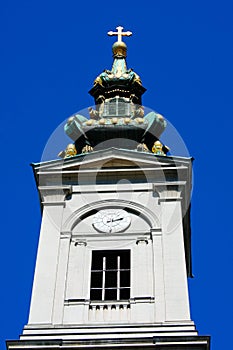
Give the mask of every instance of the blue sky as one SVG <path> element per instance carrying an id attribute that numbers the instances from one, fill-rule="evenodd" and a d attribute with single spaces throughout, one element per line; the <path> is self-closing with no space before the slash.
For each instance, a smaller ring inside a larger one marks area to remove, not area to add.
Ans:
<path id="1" fill-rule="evenodd" d="M 0 261 L 2 285 L 1 290 L 1 342 L 4 349 L 4 339 L 17 339 L 23 327 L 27 322 L 40 222 L 40 211 L 38 197 L 30 163 L 40 161 L 46 142 L 56 127 L 72 114 L 94 103 L 88 92 L 96 76 L 104 69 L 111 68 L 112 59 L 111 46 L 114 40 L 105 34 L 119 25 L 133 32 L 132 38 L 126 39 L 128 47 L 128 67 L 132 67 L 140 76 L 147 90 L 143 99 L 143 104 L 163 114 L 176 128 L 188 147 L 190 155 L 194 157 L 194 188 L 192 201 L 193 269 L 195 278 L 189 281 L 192 316 L 201 335 L 212 335 L 212 350 L 230 348 L 231 340 L 233 303 L 232 222 L 231 149 L 232 145 L 233 91 L 233 5 L 232 1 L 198 0 L 151 0 L 122 2 L 59 0 L 22 1 L 8 0 L 0 4 L 1 56 L 1 97 L 0 101 L 2 166 L 1 177 L 1 232 Z"/>

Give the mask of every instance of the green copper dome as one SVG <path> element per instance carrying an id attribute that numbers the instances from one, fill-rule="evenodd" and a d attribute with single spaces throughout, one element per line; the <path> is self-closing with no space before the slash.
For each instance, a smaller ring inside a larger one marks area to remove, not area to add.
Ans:
<path id="1" fill-rule="evenodd" d="M 65 126 L 65 132 L 75 143 L 76 149 L 78 153 L 84 153 L 104 147 L 105 141 L 108 141 L 109 148 L 112 146 L 146 152 L 153 152 L 161 155 L 167 152 L 161 143 L 154 145 L 166 127 L 166 121 L 162 116 L 154 112 L 145 113 L 144 108 L 141 102 L 141 97 L 146 90 L 142 85 L 140 77 L 131 69 L 127 68 L 126 60 L 127 46 L 122 40 L 122 36 L 132 36 L 131 32 L 123 32 L 123 27 L 117 27 L 117 32 L 107 32 L 111 36 L 116 35 L 119 39 L 112 45 L 113 57 L 113 62 L 111 71 L 106 69 L 95 79 L 93 87 L 89 92 L 94 98 L 95 102 L 95 107 L 89 107 L 89 119 L 77 114 L 69 118 Z M 66 152 L 69 153 L 70 147 Z"/>

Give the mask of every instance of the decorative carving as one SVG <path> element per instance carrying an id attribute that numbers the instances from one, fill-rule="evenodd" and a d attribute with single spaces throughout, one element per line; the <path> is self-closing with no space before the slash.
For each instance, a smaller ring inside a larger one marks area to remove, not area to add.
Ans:
<path id="1" fill-rule="evenodd" d="M 136 242 L 137 246 L 139 244 L 146 244 L 147 246 L 148 242 L 148 239 L 144 237 L 138 237 L 137 241 Z"/>
<path id="2" fill-rule="evenodd" d="M 163 146 L 162 144 L 158 139 L 154 144 L 152 148 L 152 152 L 157 155 L 161 155 L 165 156 L 165 153 L 163 151 Z"/>
<path id="3" fill-rule="evenodd" d="M 101 77 L 99 75 L 94 81 L 94 86 L 98 84 L 101 86 L 103 86 Z"/>
<path id="4" fill-rule="evenodd" d="M 93 147 L 92 147 L 89 145 L 85 145 L 82 149 L 82 153 L 89 153 L 93 151 Z"/>
<path id="5" fill-rule="evenodd" d="M 144 117 L 144 107 L 140 105 L 135 105 L 132 101 L 132 109 L 134 109 L 133 114 L 134 117 L 140 117 L 140 118 Z"/>
<path id="6" fill-rule="evenodd" d="M 77 246 L 82 246 L 86 247 L 87 246 L 87 242 L 84 240 L 80 240 L 76 239 L 78 240 L 74 240 L 74 245 Z"/>
<path id="7" fill-rule="evenodd" d="M 63 158 L 69 158 L 74 156 L 78 153 L 77 152 L 76 148 L 74 144 L 68 144 L 65 150 L 61 151 L 58 155 L 58 157 Z M 70 122 L 71 123 L 73 120 L 70 121 Z M 70 119 L 73 117 L 69 118 Z M 68 121 L 69 123 L 69 120 Z"/>
<path id="8" fill-rule="evenodd" d="M 149 152 L 149 150 L 146 144 L 144 143 L 140 143 L 139 145 L 138 143 L 137 150 L 137 151 L 142 152 Z"/>
<path id="9" fill-rule="evenodd" d="M 77 152 L 76 148 L 74 144 L 68 144 L 65 151 L 65 158 L 67 158 L 75 156 L 77 153 Z"/>
<path id="10" fill-rule="evenodd" d="M 98 120 L 99 119 L 99 115 L 98 111 L 94 109 L 91 107 L 88 108 L 88 109 L 91 120 L 92 119 Z"/>

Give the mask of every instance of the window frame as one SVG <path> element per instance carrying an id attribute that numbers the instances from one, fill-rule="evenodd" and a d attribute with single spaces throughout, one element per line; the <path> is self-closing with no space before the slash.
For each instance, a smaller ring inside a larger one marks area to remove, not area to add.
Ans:
<path id="1" fill-rule="evenodd" d="M 92 253 L 91 271 L 90 290 L 90 300 L 93 301 L 107 302 L 108 301 L 117 301 L 128 300 L 130 299 L 131 285 L 131 253 L 130 248 L 126 250 L 93 250 Z M 117 266 L 109 268 L 109 262 L 111 266 L 111 259 L 113 262 L 113 258 L 117 258 L 114 262 Z M 101 281 L 95 278 L 101 273 Z M 115 298 L 111 298 L 108 296 L 115 293 Z M 98 259 L 98 266 L 93 265 Z M 115 283 L 113 280 L 115 274 Z M 125 293 L 126 297 L 122 297 Z M 101 265 L 99 260 L 103 263 Z M 95 285 L 96 281 L 98 286 Z"/>

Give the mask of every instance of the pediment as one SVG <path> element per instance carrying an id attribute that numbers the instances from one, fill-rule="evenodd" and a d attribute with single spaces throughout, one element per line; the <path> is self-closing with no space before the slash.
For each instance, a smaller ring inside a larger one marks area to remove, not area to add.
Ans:
<path id="1" fill-rule="evenodd" d="M 107 168 L 105 169 L 124 168 L 151 168 L 177 167 L 182 166 L 189 167 L 191 160 L 190 158 L 162 156 L 156 156 L 151 153 L 147 153 L 112 148 L 94 152 L 83 155 L 80 155 L 70 158 L 34 164 L 32 165 L 36 173 L 41 172 L 71 172 L 81 170 Z"/>

